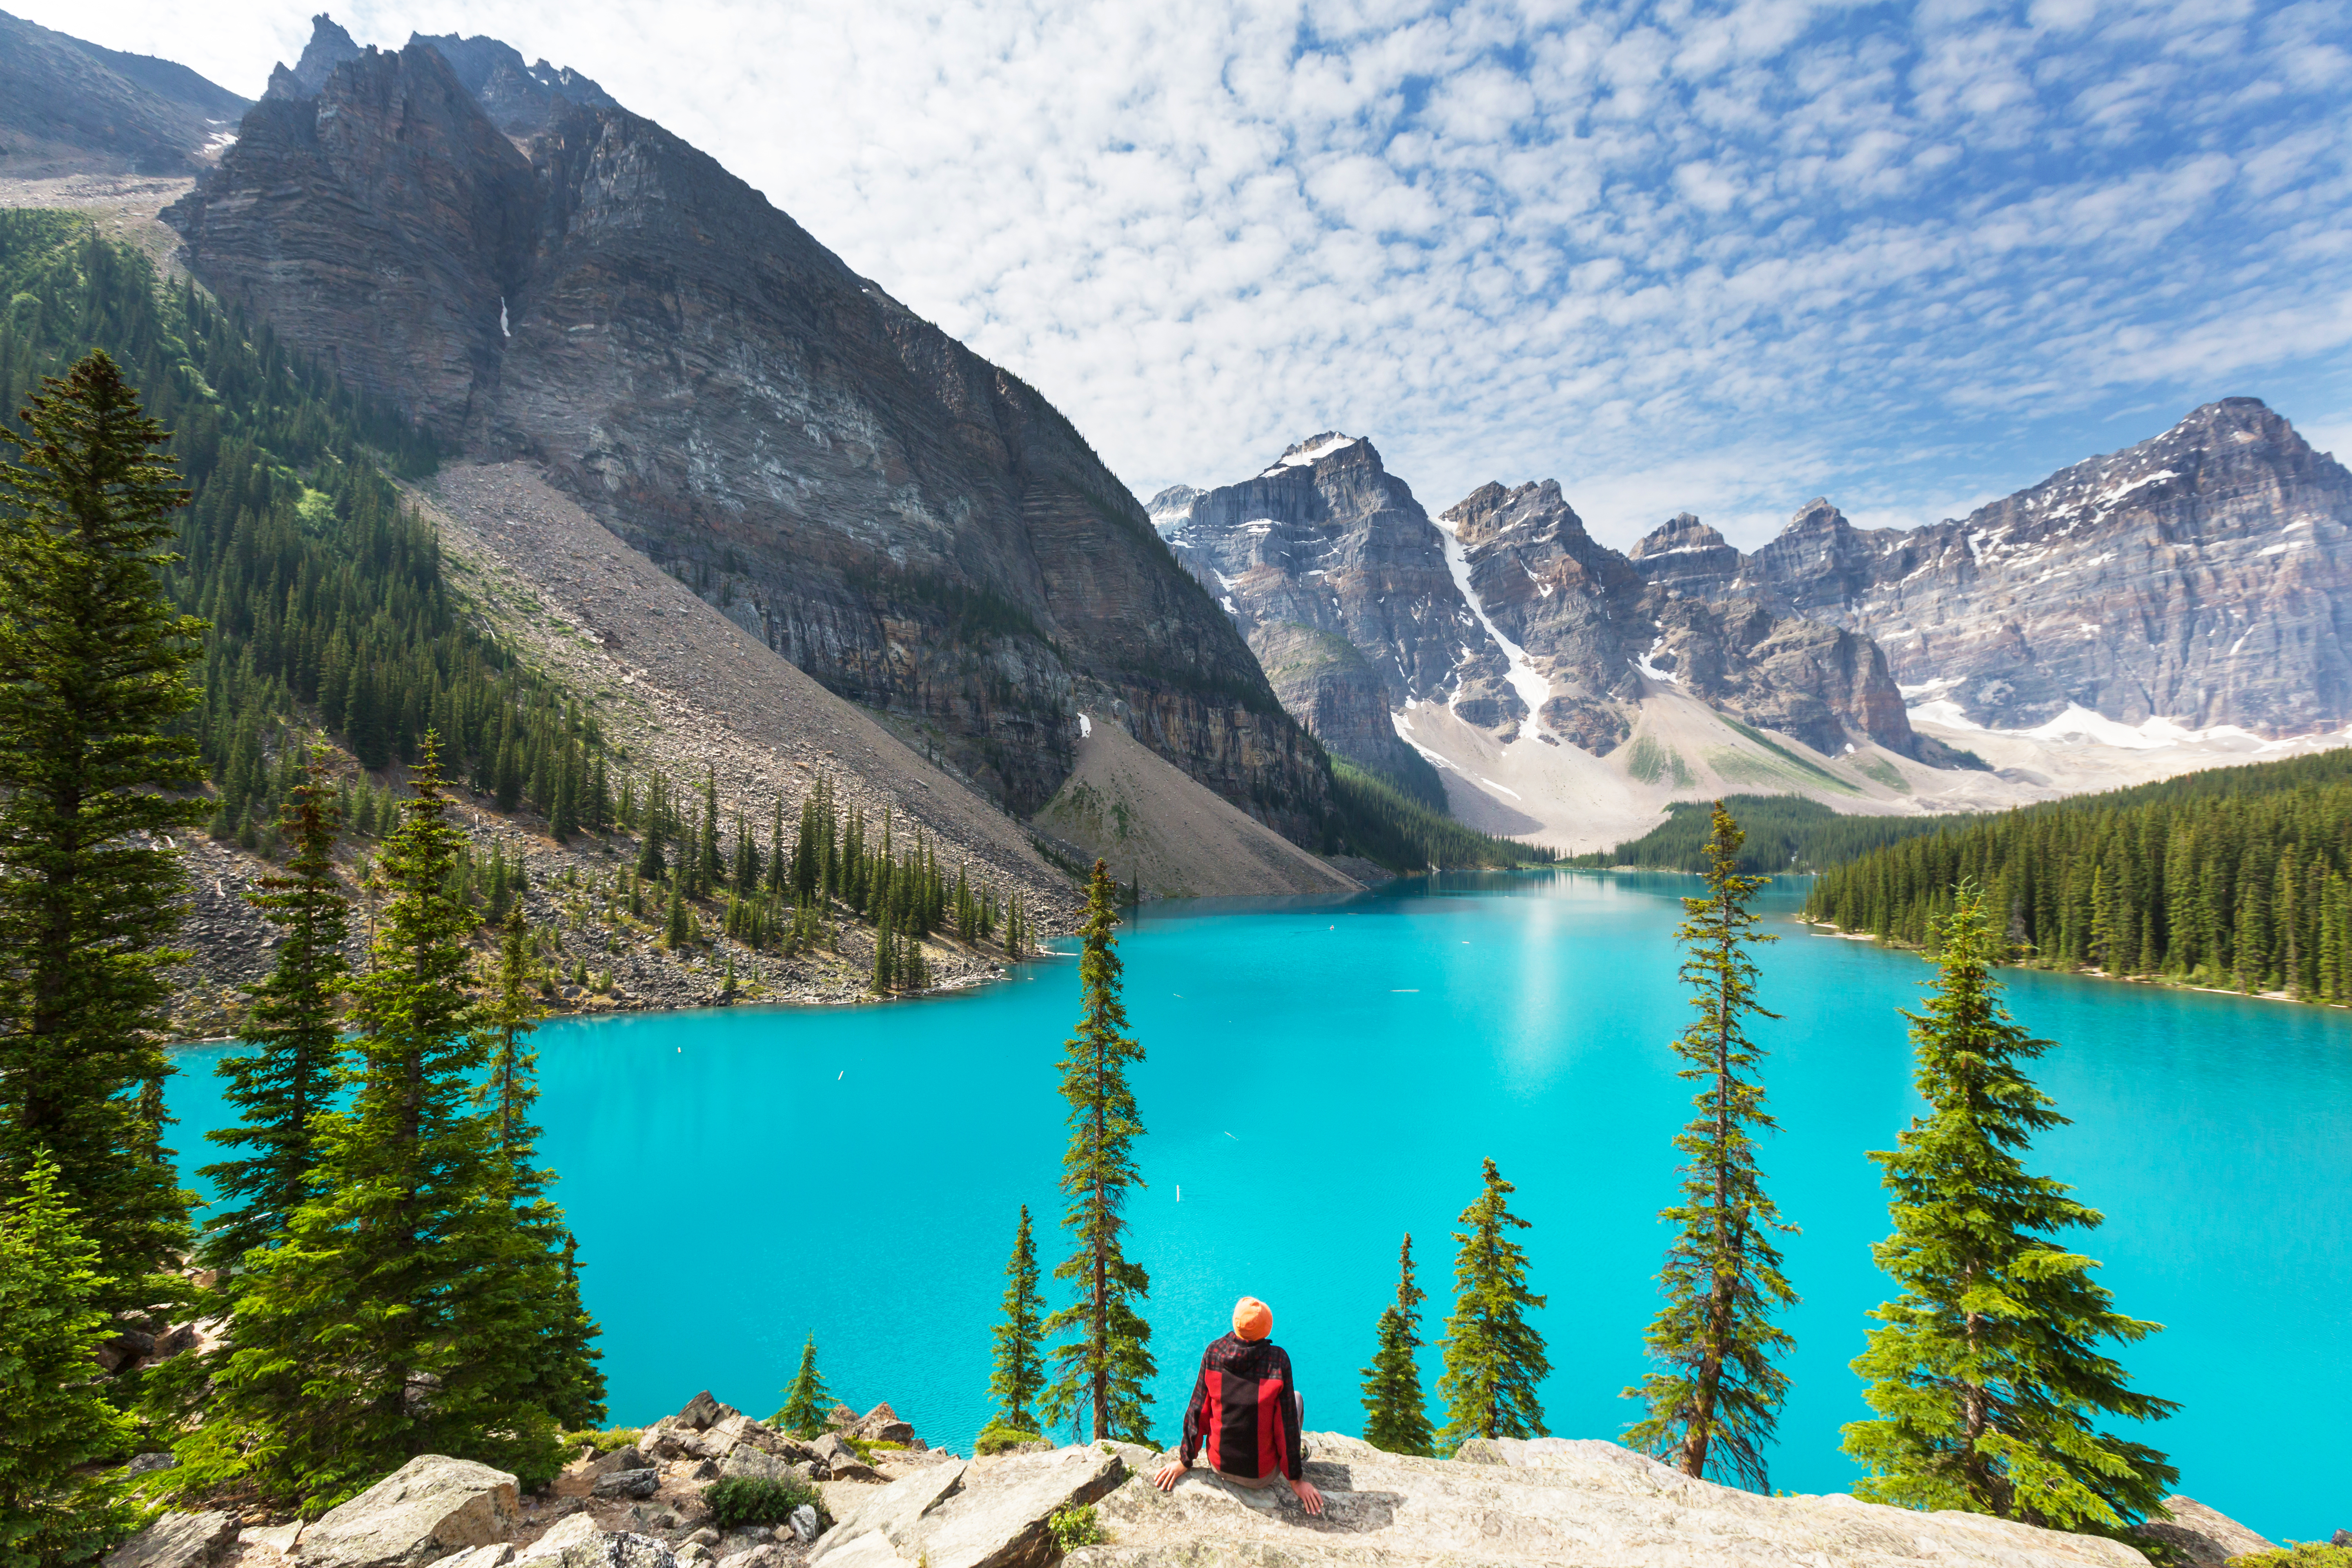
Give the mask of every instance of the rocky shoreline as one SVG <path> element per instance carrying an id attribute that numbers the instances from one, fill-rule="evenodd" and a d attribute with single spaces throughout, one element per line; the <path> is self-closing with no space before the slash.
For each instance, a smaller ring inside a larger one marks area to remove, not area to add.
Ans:
<path id="1" fill-rule="evenodd" d="M 1230 1563 L 1279 1568 L 1347 1564 L 1459 1568 L 2148 1568 L 2149 1558 L 2127 1544 L 1968 1514 L 1916 1512 L 1837 1497 L 1764 1496 L 1698 1480 L 1609 1442 L 1559 1438 L 1472 1440 L 1445 1460 L 1393 1456 L 1338 1434 L 1307 1433 L 1307 1476 L 1325 1496 L 1324 1513 L 1309 1517 L 1286 1488 L 1242 1489 L 1196 1467 L 1163 1493 L 1149 1479 L 1171 1456 L 1119 1441 L 1053 1447 L 1040 1441 L 971 1459 L 927 1445 L 885 1403 L 862 1415 L 836 1406 L 825 1433 L 804 1441 L 702 1394 L 650 1427 L 587 1447 L 550 1487 L 525 1497 L 512 1476 L 470 1461 L 425 1455 L 314 1521 L 225 1510 L 164 1513 L 107 1558 L 103 1568 L 1191 1568 Z M 2185 1568 L 2211 1568 L 2273 1544 L 2212 1509 L 2179 1496 L 2166 1502 L 2175 1518 L 2147 1530 Z M 765 1519 L 745 1520 L 732 1482 L 764 1482 Z M 169 1455 L 133 1460 L 133 1475 L 169 1469 Z"/>

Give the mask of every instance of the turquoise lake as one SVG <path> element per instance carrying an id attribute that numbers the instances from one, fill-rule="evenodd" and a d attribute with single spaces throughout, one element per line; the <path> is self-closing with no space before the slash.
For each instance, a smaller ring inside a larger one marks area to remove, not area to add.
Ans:
<path id="1" fill-rule="evenodd" d="M 1135 1079 L 1146 1127 L 1130 1251 L 1151 1273 L 1160 1440 L 1175 1439 L 1195 1363 L 1241 1293 L 1263 1297 L 1295 1362 L 1311 1429 L 1360 1430 L 1359 1382 L 1403 1232 L 1414 1235 L 1434 1342 L 1450 1291 L 1453 1226 L 1490 1154 L 1517 1188 L 1553 1372 L 1542 1393 L 1554 1433 L 1616 1438 L 1635 1411 L 1619 1392 L 1638 1379 L 1676 1159 L 1668 1141 L 1689 1112 L 1669 1044 L 1687 1015 L 1675 979 L 1680 877 L 1544 873 L 1413 880 L 1340 903 L 1152 905 L 1122 937 L 1130 1019 L 1150 1057 Z M 540 1033 L 544 1150 L 579 1239 L 616 1425 L 648 1422 L 702 1389 L 761 1416 L 772 1411 L 811 1331 L 833 1393 L 860 1409 L 886 1398 L 929 1440 L 965 1448 L 985 1417 L 988 1362 L 1018 1204 L 1032 1206 L 1048 1267 L 1063 1255 L 1056 1183 L 1064 1131 L 1055 1065 L 1076 1013 L 1076 962 L 1045 959 L 1000 984 L 946 998 L 851 1008 L 751 1008 L 549 1023 Z M 2182 1468 L 2181 1489 L 2273 1538 L 2320 1539 L 2348 1524 L 2343 1415 L 2352 1394 L 2352 1015 L 2289 1005 L 2014 972 L 2008 996 L 2022 1023 L 2058 1042 L 2038 1078 L 2074 1124 L 2043 1136 L 2033 1161 L 2108 1216 L 2086 1244 L 2121 1310 L 2168 1328 L 2123 1355 L 2137 1386 L 2184 1406 L 2147 1435 Z M 1770 1482 L 1783 1491 L 1844 1490 L 1857 1474 L 1838 1450 L 1839 1425 L 1866 1413 L 1849 1363 L 1887 1289 L 1868 1251 L 1888 1226 L 1869 1150 L 1888 1147 L 1916 1106 L 1902 1020 L 1928 969 L 1917 957 L 1825 937 L 1778 919 L 1763 961 L 1769 1093 L 1783 1129 L 1764 1154 L 1772 1193 L 1802 1234 L 1785 1241 L 1797 1347 Z M 208 1047 L 185 1049 L 171 1093 L 185 1166 L 223 1116 Z M 1775 916 L 1794 911 L 1801 882 L 1763 895 Z"/>

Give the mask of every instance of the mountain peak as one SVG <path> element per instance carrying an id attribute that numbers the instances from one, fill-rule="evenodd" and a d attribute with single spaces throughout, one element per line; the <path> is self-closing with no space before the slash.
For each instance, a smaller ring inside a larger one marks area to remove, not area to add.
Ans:
<path id="1" fill-rule="evenodd" d="M 462 84 L 479 101 L 495 124 L 510 135 L 523 135 L 544 128 L 560 103 L 572 103 L 608 108 L 622 107 L 599 83 L 567 68 L 557 68 L 544 58 L 528 66 L 520 51 L 500 40 L 487 37 L 432 36 L 413 32 L 408 46 L 429 47 L 441 56 Z"/>
<path id="2" fill-rule="evenodd" d="M 1721 548 L 1727 543 L 1724 536 L 1693 514 L 1683 510 L 1664 522 L 1636 543 L 1629 553 L 1630 559 L 1636 561 L 1685 551 Z"/>
<path id="3" fill-rule="evenodd" d="M 1286 449 L 1276 462 L 1259 475 L 1260 479 L 1273 477 L 1288 468 L 1312 466 L 1342 451 L 1359 445 L 1369 446 L 1362 438 L 1336 432 L 1324 432 L 1294 444 Z"/>
<path id="4" fill-rule="evenodd" d="M 337 65 L 360 57 L 366 52 L 328 13 L 321 12 L 313 16 L 313 32 L 296 65 L 289 68 L 281 62 L 274 69 L 265 96 L 270 98 L 310 98 L 318 95 Z"/>

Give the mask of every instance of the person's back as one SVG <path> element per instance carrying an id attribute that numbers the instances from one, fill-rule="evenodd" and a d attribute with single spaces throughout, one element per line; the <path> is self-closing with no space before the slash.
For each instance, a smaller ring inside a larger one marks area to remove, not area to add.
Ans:
<path id="1" fill-rule="evenodd" d="M 1234 1310 L 1234 1331 L 1213 1342 L 1205 1350 L 1185 1418 L 1183 1443 L 1178 1458 L 1154 1476 L 1161 1490 L 1171 1489 L 1197 1458 L 1223 1479 L 1255 1490 L 1286 1479 L 1309 1514 L 1321 1512 L 1321 1495 L 1303 1477 L 1302 1407 L 1286 1352 L 1270 1342 L 1271 1310 L 1253 1298 L 1244 1298 Z"/>

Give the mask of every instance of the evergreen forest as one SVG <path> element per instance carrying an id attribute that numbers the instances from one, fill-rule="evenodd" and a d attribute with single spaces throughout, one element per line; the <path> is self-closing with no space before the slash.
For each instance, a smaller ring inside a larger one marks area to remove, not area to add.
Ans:
<path id="1" fill-rule="evenodd" d="M 1958 821 L 1824 871 L 1806 900 L 1805 919 L 1935 951 L 1937 924 L 1951 913 L 1959 884 L 1971 881 L 1985 889 L 2001 959 L 2024 965 L 2165 980 L 2336 1004 L 2352 999 L 2352 752 L 2334 752 L 2290 761 L 2199 772 L 2166 781 Z"/>
<path id="2" fill-rule="evenodd" d="M 1737 867 L 1745 875 L 1769 875 L 1824 870 L 1885 846 L 1947 828 L 1972 818 L 1949 816 L 1871 816 L 1843 814 L 1810 798 L 1793 795 L 1736 795 L 1723 799 L 1746 831 Z M 1696 873 L 1708 871 L 1712 807 L 1706 802 L 1673 802 L 1667 807 L 1668 820 L 1636 840 L 1565 859 L 1564 864 L 1582 868 L 1635 868 Z"/>

